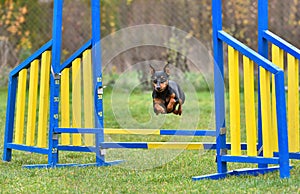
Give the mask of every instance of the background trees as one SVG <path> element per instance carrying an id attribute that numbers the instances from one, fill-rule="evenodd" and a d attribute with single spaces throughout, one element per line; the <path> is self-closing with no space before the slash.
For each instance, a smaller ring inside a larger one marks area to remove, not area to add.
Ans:
<path id="1" fill-rule="evenodd" d="M 211 49 L 211 0 L 109 0 L 101 0 L 101 12 L 102 26 L 101 28 L 102 38 L 122 28 L 142 24 L 161 24 L 170 26 L 174 26 L 186 32 L 200 40 L 208 49 Z M 7 77 L 7 71 L 18 64 L 51 38 L 52 16 L 53 0 L 0 0 L 0 76 Z M 224 26 L 225 30 L 254 49 L 257 47 L 257 0 L 227 0 L 223 2 L 223 8 Z M 63 50 L 62 55 L 64 60 L 86 41 L 90 38 L 90 5 L 89 0 L 65 0 L 64 10 L 63 33 Z M 296 0 L 283 1 L 277 0 L 269 0 L 269 4 L 270 12 L 269 16 L 270 29 L 296 46 L 300 47 L 299 39 L 300 35 L 300 1 Z M 180 59 L 180 53 L 161 50 L 148 57 L 149 50 L 137 49 L 133 49 L 119 55 L 115 61 L 117 71 L 122 71 L 126 66 L 141 60 L 155 58 L 169 60 L 173 60 Z M 188 71 L 188 66 L 184 66 L 187 61 L 183 60 L 175 62 L 181 68 Z"/>

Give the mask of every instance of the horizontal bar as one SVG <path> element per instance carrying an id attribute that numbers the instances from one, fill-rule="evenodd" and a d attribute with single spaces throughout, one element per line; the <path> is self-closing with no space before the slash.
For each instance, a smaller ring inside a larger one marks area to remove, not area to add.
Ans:
<path id="1" fill-rule="evenodd" d="M 123 134 L 143 135 L 141 134 L 148 135 L 164 135 L 183 136 L 214 136 L 216 135 L 216 131 L 212 130 L 183 130 L 163 129 L 119 129 L 105 128 L 104 131 L 105 134 Z"/>
<path id="2" fill-rule="evenodd" d="M 25 68 L 29 68 L 31 62 L 35 60 L 36 59 L 40 58 L 40 57 L 46 50 L 50 50 L 50 49 L 52 46 L 52 40 L 50 40 L 29 57 L 16 67 L 10 72 L 10 76 L 13 77 L 11 76 L 16 76 L 19 72 L 20 71 Z"/>
<path id="3" fill-rule="evenodd" d="M 275 74 L 280 71 L 280 68 L 279 68 L 274 64 L 267 59 L 262 56 L 255 51 L 250 48 L 246 46 L 242 43 L 224 31 L 223 32 L 222 30 L 218 32 L 218 37 L 223 41 L 235 49 L 239 51 L 239 52 L 247 57 L 253 61 L 258 65 L 264 68 L 269 71 L 273 74 Z"/>
<path id="4" fill-rule="evenodd" d="M 85 134 L 85 133 L 89 134 L 93 134 L 102 133 L 103 131 L 102 129 L 98 128 L 54 128 L 54 132 L 57 133 L 80 133 Z"/>
<path id="5" fill-rule="evenodd" d="M 100 144 L 102 149 L 118 148 L 122 148 L 141 149 L 148 149 L 147 144 L 152 142 L 104 142 Z M 68 145 L 59 145 L 58 148 L 59 150 L 64 151 L 68 151 L 87 152 L 95 152 L 96 148 L 96 147 L 75 146 Z M 207 150 L 216 149 L 216 144 L 214 143 L 207 142 L 203 143 L 200 144 L 202 144 L 204 149 Z M 230 145 L 227 145 L 228 148 L 230 148 Z M 161 143 L 165 143 L 163 142 L 158 142 Z"/>
<path id="6" fill-rule="evenodd" d="M 256 176 L 259 175 L 264 174 L 275 171 L 279 170 L 279 166 L 273 166 L 275 167 L 261 168 L 249 168 L 241 169 L 230 171 L 223 173 L 218 173 L 206 175 L 199 176 L 195 176 L 191 179 L 194 181 L 202 180 L 205 179 L 209 179 L 216 180 L 226 178 L 227 176 L 231 176 L 252 175 Z"/>
<path id="7" fill-rule="evenodd" d="M 300 160 L 300 152 L 290 152 L 289 154 L 289 158 L 292 159 L 296 159 Z M 279 157 L 279 153 L 278 152 L 274 152 L 274 157 Z"/>
<path id="8" fill-rule="evenodd" d="M 96 151 L 96 147 L 90 146 L 73 146 L 63 145 L 59 145 L 58 148 L 58 150 L 63 151 L 67 151 L 82 152 L 94 152 Z"/>
<path id="9" fill-rule="evenodd" d="M 60 68 L 60 72 L 64 69 L 70 67 L 71 67 L 73 61 L 77 58 L 81 57 L 83 52 L 89 48 L 91 47 L 91 40 L 90 40 L 84 44 L 81 48 L 76 51 L 64 62 L 62 64 Z"/>
<path id="10" fill-rule="evenodd" d="M 147 149 L 146 144 L 152 142 L 102 142 L 101 144 L 101 148 L 105 149 L 114 148 L 130 148 L 143 149 Z M 58 148 L 59 150 L 68 151 L 88 152 L 95 152 L 96 148 L 96 147 L 77 146 L 67 145 L 59 145 Z M 216 143 L 212 142 L 194 142 L 196 143 L 203 144 L 203 148 L 206 150 L 209 150 L 216 149 Z M 247 150 L 247 145 L 246 143 L 242 143 L 241 145 L 241 149 L 243 150 Z M 226 144 L 226 148 L 230 150 L 231 148 L 231 144 Z M 141 146 L 139 147 L 135 147 L 135 145 Z M 165 143 L 163 142 L 158 142 L 161 143 Z"/>
<path id="11" fill-rule="evenodd" d="M 284 50 L 286 52 L 290 54 L 295 57 L 295 58 L 300 59 L 300 50 L 291 44 L 275 34 L 268 30 L 267 30 L 263 32 L 263 37 L 269 41 L 273 44 Z"/>
<path id="12" fill-rule="evenodd" d="M 296 153 L 289 153 L 289 158 L 291 159 L 295 159 L 300 160 L 300 152 Z"/>
<path id="13" fill-rule="evenodd" d="M 204 150 L 204 148 L 203 143 L 193 142 L 148 142 L 147 145 L 148 145 L 148 149 L 176 149 L 193 150 Z"/>
<path id="14" fill-rule="evenodd" d="M 216 135 L 216 131 L 212 130 L 182 130 L 162 129 L 119 129 L 105 128 L 103 132 L 105 133 L 103 134 L 115 134 L 136 135 L 163 135 L 182 136 L 214 136 Z M 98 133 L 102 133 L 102 129 L 100 128 L 55 128 L 54 131 L 56 133 L 94 133 L 92 134 Z"/>
<path id="15" fill-rule="evenodd" d="M 268 158 L 257 156 L 258 157 L 248 156 L 238 156 L 225 155 L 221 156 L 221 161 L 228 162 L 240 162 L 245 163 L 243 162 L 251 163 L 268 164 L 279 164 L 279 158 Z"/>
<path id="16" fill-rule="evenodd" d="M 117 161 L 105 162 L 100 164 L 98 163 L 93 163 L 81 164 L 75 163 L 59 164 L 54 165 L 44 164 L 40 164 L 28 165 L 24 165 L 21 167 L 30 169 L 37 168 L 53 168 L 70 167 L 82 167 L 99 166 L 110 166 L 119 164 L 123 162 L 123 160 L 115 160 Z"/>
<path id="17" fill-rule="evenodd" d="M 161 129 L 160 131 L 160 135 L 170 135 L 187 136 L 216 136 L 216 131 L 214 130 L 169 130 Z"/>
<path id="18" fill-rule="evenodd" d="M 117 148 L 121 148 L 144 149 L 159 149 L 159 147 L 161 147 L 160 149 L 185 149 L 185 148 L 190 146 L 190 149 L 202 149 L 207 150 L 216 149 L 216 143 L 206 142 L 201 143 L 197 142 L 105 142 L 101 143 L 101 149 Z M 8 143 L 8 148 L 22 151 L 26 151 L 31 152 L 43 154 L 48 154 L 49 150 L 46 148 L 40 148 L 33 146 L 29 146 L 17 144 L 10 143 L 9 145 Z M 64 151 L 87 152 L 94 152 L 96 151 L 96 147 L 90 146 L 77 146 L 59 145 L 57 150 Z M 242 150 L 246 150 L 247 147 L 246 144 L 241 144 L 241 146 Z M 227 149 L 230 149 L 231 145 L 227 143 Z M 151 144 L 152 148 L 147 147 Z"/>
<path id="19" fill-rule="evenodd" d="M 24 168 L 31 169 L 39 168 L 37 169 L 48 168 L 52 168 L 69 167 L 84 167 L 95 166 L 99 165 L 97 163 L 85 164 L 69 163 L 71 164 L 58 164 L 54 165 L 46 164 L 37 164 L 29 165 L 25 165 L 21 166 Z"/>
<path id="20" fill-rule="evenodd" d="M 103 149 L 116 148 L 120 149 L 119 148 L 138 149 L 147 149 L 148 147 L 147 143 L 141 142 L 103 142 L 105 143 L 101 143 L 101 148 Z"/>
<path id="21" fill-rule="evenodd" d="M 13 149 L 16 150 L 31 152 L 36 153 L 43 154 L 47 154 L 49 153 L 49 149 L 45 148 L 41 148 L 33 146 L 28 146 L 19 144 L 9 143 L 8 145 L 7 143 L 7 148 Z"/>
<path id="22" fill-rule="evenodd" d="M 106 143 L 101 143 L 101 148 L 103 149 L 114 148 L 118 148 L 137 149 L 176 149 L 195 150 L 202 150 L 206 148 L 208 148 L 212 149 L 211 147 L 215 145 L 211 144 L 205 145 L 205 143 L 191 142 L 104 142 Z"/>
<path id="23" fill-rule="evenodd" d="M 105 128 L 104 130 L 104 134 L 116 134 L 133 135 L 160 135 L 160 129 L 117 129 L 109 128 Z"/>

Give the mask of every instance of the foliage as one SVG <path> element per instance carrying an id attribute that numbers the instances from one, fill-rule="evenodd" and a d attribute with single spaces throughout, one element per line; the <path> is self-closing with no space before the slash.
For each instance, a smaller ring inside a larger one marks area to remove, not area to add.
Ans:
<path id="1" fill-rule="evenodd" d="M 26 30 L 27 31 L 23 31 L 23 27 L 26 21 L 26 18 L 28 14 L 28 10 L 26 5 L 21 5 L 23 4 L 19 2 L 21 1 L 5 0 L 0 5 L 0 29 L 1 37 L 0 37 L 2 40 L 7 39 L 11 42 L 13 42 L 17 40 L 19 40 L 17 44 L 16 43 L 15 51 L 20 52 L 21 58 L 21 59 L 25 59 L 30 53 L 26 52 L 31 49 L 31 43 L 29 39 L 30 33 L 30 31 Z M 9 65 L 11 66 L 16 64 L 0 64 L 0 66 L 3 65 Z"/>
<path id="2" fill-rule="evenodd" d="M 168 41 L 168 42 L 166 46 L 167 50 L 167 60 L 169 64 L 173 64 L 174 66 L 178 68 L 184 72 L 189 71 L 188 65 L 187 62 L 187 56 L 188 52 L 187 49 L 186 40 L 190 37 L 186 37 L 182 40 L 179 40 L 174 31 L 176 30 L 172 30 L 172 34 Z"/>
<path id="3" fill-rule="evenodd" d="M 101 27 L 102 35 L 105 36 L 114 32 L 121 28 L 120 27 L 118 19 L 120 17 L 122 17 L 120 11 L 120 6 L 122 2 L 121 0 L 111 0 L 109 1 L 101 1 Z M 130 1 L 126 2 L 129 3 L 130 3 Z"/>
<path id="4" fill-rule="evenodd" d="M 225 30 L 247 45 L 255 49 L 257 46 L 257 41 L 253 41 L 253 40 L 257 40 L 257 5 L 256 1 L 252 1 L 246 0 L 248 1 L 230 0 L 232 1 L 228 1 L 224 2 L 224 11 L 223 9 L 224 17 L 224 26 Z"/>
<path id="5" fill-rule="evenodd" d="M 11 35 L 10 34 L 14 35 L 23 36 L 21 29 L 22 25 L 25 21 L 25 17 L 27 13 L 27 7 L 25 6 L 19 7 L 17 3 L 11 0 L 7 0 L 3 3 L 5 4 L 0 4 L 0 18 L 1 16 L 0 25 L 2 30 L 1 34 L 7 36 Z M 25 34 L 25 36 L 28 35 L 29 34 Z"/>
<path id="6" fill-rule="evenodd" d="M 27 31 L 30 32 L 28 38 L 31 44 L 31 47 L 27 47 L 27 51 L 31 54 L 36 50 L 47 42 L 51 39 L 52 31 L 51 32 L 52 24 L 52 12 L 51 8 L 52 6 L 53 8 L 52 3 L 42 3 L 37 0 L 28 0 L 24 1 L 20 1 L 22 6 L 27 6 L 28 14 L 27 12 L 26 18 L 27 22 L 25 22 L 22 28 L 23 33 Z M 20 59 L 23 60 L 24 58 Z"/>
<path id="7" fill-rule="evenodd" d="M 101 34 L 103 38 L 114 33 L 121 29 L 142 24 L 157 24 L 170 26 L 185 31 L 189 36 L 197 38 L 209 50 L 211 50 L 212 44 L 211 35 L 212 31 L 211 16 L 211 0 L 189 1 L 191 0 L 158 0 L 154 1 L 144 0 L 101 0 Z M 53 1 L 49 0 L 28 0 L 24 1 L 16 0 L 0 0 L 0 41 L 10 45 L 10 50 L 5 52 L 7 56 L 3 59 L 3 53 L 0 53 L 0 66 L 4 65 L 8 65 L 13 68 L 51 38 Z M 257 47 L 257 0 L 227 0 L 223 2 L 223 25 L 224 29 L 235 37 L 255 50 Z M 90 13 L 90 0 L 82 0 L 78 1 L 68 0 L 64 0 L 64 6 L 63 37 L 62 60 L 64 60 L 85 43 L 90 37 L 91 28 Z M 300 1 L 296 0 L 291 1 L 269 0 L 269 24 L 270 30 L 287 40 L 297 47 L 300 47 L 298 39 L 299 35 L 300 15 L 298 11 L 300 7 Z M 158 56 L 156 49 L 142 50 L 144 51 L 134 53 L 130 52 L 116 56 L 118 63 L 113 64 L 119 69 L 123 70 L 128 66 L 149 59 L 144 57 L 146 52 L 152 53 L 152 59 L 168 61 L 172 62 L 184 71 L 190 71 L 190 67 L 186 63 L 185 55 L 192 51 L 183 49 L 179 53 L 171 49 Z M 165 44 L 169 46 L 175 45 L 184 47 L 185 42 L 176 41 L 176 36 L 172 34 L 170 40 Z M 141 72 L 140 77 L 145 76 L 144 72 Z"/>

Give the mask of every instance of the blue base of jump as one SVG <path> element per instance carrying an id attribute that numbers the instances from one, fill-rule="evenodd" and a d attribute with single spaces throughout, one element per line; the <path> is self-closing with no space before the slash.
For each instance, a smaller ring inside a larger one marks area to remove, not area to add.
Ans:
<path id="1" fill-rule="evenodd" d="M 289 158 L 291 159 L 295 159 L 300 160 L 300 152 L 295 152 L 297 153 L 289 153 Z"/>
<path id="2" fill-rule="evenodd" d="M 115 160 L 117 161 L 113 161 L 101 163 L 100 164 L 98 163 L 80 164 L 73 163 L 67 164 L 57 164 L 53 165 L 49 164 L 42 164 L 28 165 L 24 165 L 21 167 L 30 169 L 37 168 L 55 168 L 72 167 L 87 167 L 94 166 L 98 167 L 109 166 L 117 165 L 125 161 L 123 160 Z"/>
<path id="3" fill-rule="evenodd" d="M 300 160 L 300 152 L 293 152 L 289 153 L 289 159 L 295 159 Z M 279 155 L 278 152 L 275 152 L 274 155 L 276 157 L 280 156 Z"/>
<path id="4" fill-rule="evenodd" d="M 206 179 L 210 179 L 214 180 L 223 179 L 229 176 L 233 176 L 232 175 L 236 176 L 247 175 L 251 175 L 256 176 L 272 172 L 279 170 L 279 166 L 274 166 L 276 167 L 260 168 L 247 168 L 230 171 L 223 173 L 218 173 L 206 175 L 200 176 L 196 176 L 192 177 L 192 180 L 195 181 Z"/>

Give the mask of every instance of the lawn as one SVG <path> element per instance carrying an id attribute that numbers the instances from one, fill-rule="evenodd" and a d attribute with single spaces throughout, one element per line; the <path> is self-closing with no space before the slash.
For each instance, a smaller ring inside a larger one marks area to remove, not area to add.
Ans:
<path id="1" fill-rule="evenodd" d="M 69 168 L 47 169 L 25 169 L 21 166 L 25 164 L 42 163 L 47 163 L 47 156 L 15 151 L 11 162 L 0 162 L 0 193 L 300 193 L 300 161 L 292 161 L 294 167 L 291 171 L 291 178 L 282 180 L 277 172 L 259 176 L 243 176 L 237 177 L 233 176 L 217 181 L 207 180 L 192 182 L 191 177 L 193 176 L 216 173 L 215 151 L 153 150 L 120 150 L 107 150 L 106 160 L 125 160 L 122 164 L 117 166 L 103 167 Z M 213 98 L 209 92 L 198 92 L 188 91 L 182 117 L 171 115 L 154 115 L 151 106 L 151 93 L 136 91 L 131 92 L 107 90 L 104 97 L 105 119 L 105 126 L 115 128 L 156 128 L 179 129 L 213 129 Z M 176 137 L 138 136 L 130 136 L 113 135 L 105 137 L 109 141 L 170 141 Z M 60 156 L 60 161 L 69 163 L 76 162 L 83 163 L 94 162 L 94 154 L 63 152 Z M 0 93 L 0 152 L 1 158 L 3 151 L 3 136 L 5 124 L 5 117 L 7 93 L 4 88 Z M 213 141 L 213 138 L 188 138 L 174 139 L 180 141 Z M 234 169 L 248 167 L 255 167 L 255 165 L 235 164 L 230 163 L 227 168 Z"/>

